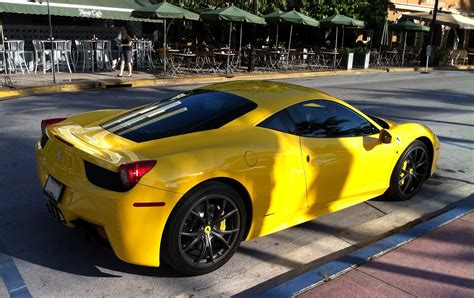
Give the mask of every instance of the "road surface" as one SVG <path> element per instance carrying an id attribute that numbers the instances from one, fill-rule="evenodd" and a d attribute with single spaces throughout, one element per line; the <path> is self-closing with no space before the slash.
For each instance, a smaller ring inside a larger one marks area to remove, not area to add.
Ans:
<path id="1" fill-rule="evenodd" d="M 120 108 L 130 108 L 172 95 L 196 86 L 186 86 L 159 90 L 150 88 L 101 90 L 26 97 L 0 102 L 0 296 L 22 291 L 26 289 L 34 296 L 108 295 L 112 296 L 169 295 L 210 295 L 236 293 L 255 286 L 248 277 L 251 272 L 264 279 L 269 279 L 276 275 L 268 264 L 283 265 L 296 269 L 302 265 L 285 259 L 285 255 L 330 235 L 381 217 L 396 210 L 406 208 L 407 204 L 371 201 L 272 235 L 244 243 L 235 256 L 221 269 L 205 276 L 182 278 L 167 267 L 148 268 L 125 264 L 93 242 L 88 241 L 78 233 L 60 225 L 47 213 L 42 192 L 35 173 L 34 143 L 40 137 L 40 119 L 59 117 L 97 109 Z M 321 89 L 347 101 L 367 113 L 403 122 L 419 122 L 427 125 L 438 135 L 442 145 L 438 171 L 415 199 L 419 201 L 417 209 L 432 203 L 433 196 L 443 201 L 443 194 L 453 189 L 471 187 L 474 182 L 473 170 L 474 133 L 474 72 L 461 72 L 436 71 L 431 74 L 405 73 L 367 74 L 286 80 L 290 82 Z"/>

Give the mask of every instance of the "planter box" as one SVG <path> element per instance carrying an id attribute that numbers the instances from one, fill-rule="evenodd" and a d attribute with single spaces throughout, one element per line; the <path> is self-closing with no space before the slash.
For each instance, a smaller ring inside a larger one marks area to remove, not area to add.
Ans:
<path id="1" fill-rule="evenodd" d="M 351 70 L 353 66 L 354 54 L 355 53 L 348 53 L 342 58 L 341 65 L 343 69 Z"/>
<path id="2" fill-rule="evenodd" d="M 355 54 L 353 66 L 358 68 L 362 68 L 365 69 L 369 68 L 370 57 L 370 53 L 365 53 L 367 54 Z"/>

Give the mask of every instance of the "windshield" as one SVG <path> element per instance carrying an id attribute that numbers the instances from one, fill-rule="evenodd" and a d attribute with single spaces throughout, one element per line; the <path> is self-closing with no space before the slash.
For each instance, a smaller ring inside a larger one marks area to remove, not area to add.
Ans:
<path id="1" fill-rule="evenodd" d="M 169 99 L 159 101 L 138 109 L 100 125 L 105 129 L 120 136 L 136 142 L 141 142 L 185 134 L 200 131 L 215 129 L 220 127 L 256 108 L 257 104 L 251 101 L 241 97 L 223 92 L 203 90 L 195 90 L 188 93 L 183 93 Z"/>

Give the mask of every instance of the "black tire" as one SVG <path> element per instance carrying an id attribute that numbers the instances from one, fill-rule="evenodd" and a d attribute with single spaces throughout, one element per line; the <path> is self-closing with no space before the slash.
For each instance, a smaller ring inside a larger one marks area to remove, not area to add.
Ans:
<path id="1" fill-rule="evenodd" d="M 389 187 L 384 196 L 387 200 L 400 201 L 407 200 L 413 197 L 421 188 L 425 180 L 429 177 L 429 173 L 431 166 L 431 157 L 430 152 L 425 144 L 421 141 L 415 140 L 403 153 L 399 159 L 392 173 Z"/>
<path id="2" fill-rule="evenodd" d="M 162 241 L 161 250 L 162 260 L 179 272 L 185 275 L 199 275 L 208 273 L 217 269 L 226 263 L 236 251 L 245 233 L 246 215 L 245 205 L 241 197 L 236 190 L 225 184 L 217 182 L 208 182 L 192 190 L 183 197 L 170 216 Z"/>

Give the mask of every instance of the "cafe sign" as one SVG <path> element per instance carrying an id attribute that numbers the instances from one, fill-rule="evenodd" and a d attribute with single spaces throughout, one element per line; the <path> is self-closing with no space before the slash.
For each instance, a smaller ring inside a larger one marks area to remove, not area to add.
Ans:
<path id="1" fill-rule="evenodd" d="M 102 18 L 103 14 L 101 10 L 91 9 L 87 9 L 79 8 L 79 16 L 82 17 L 89 17 Z"/>

